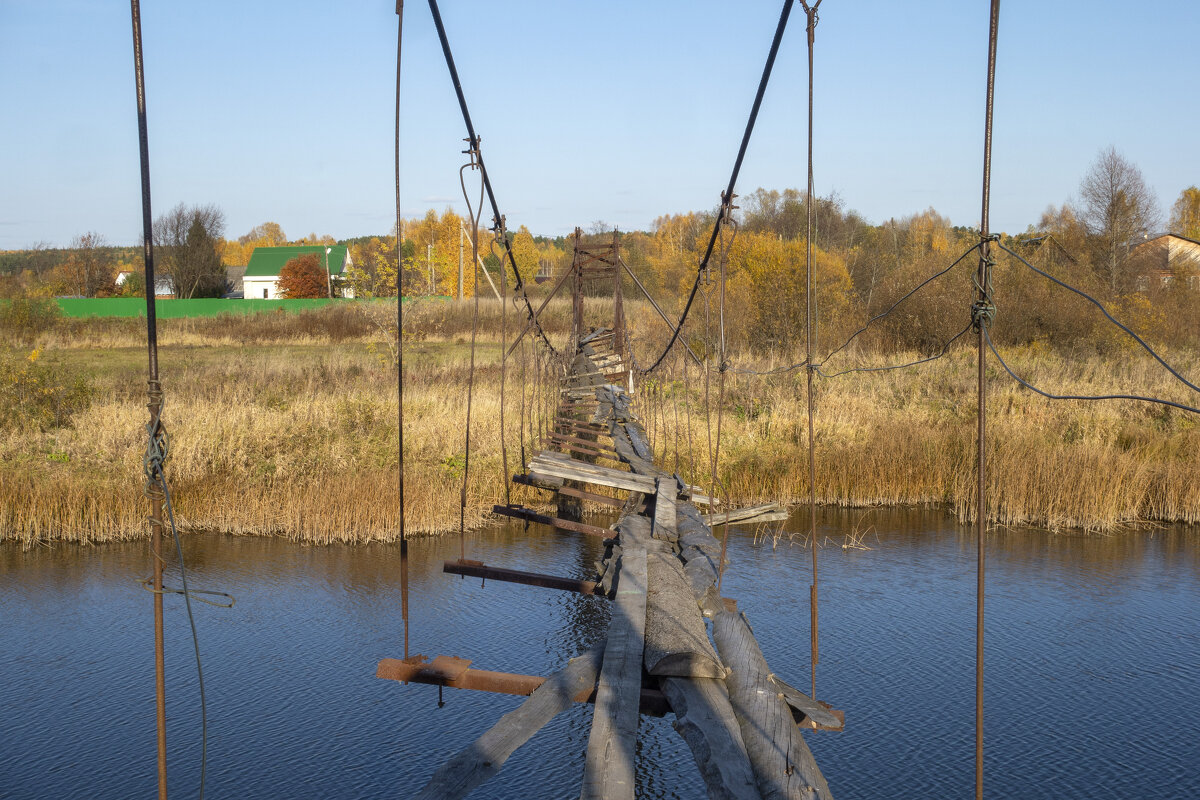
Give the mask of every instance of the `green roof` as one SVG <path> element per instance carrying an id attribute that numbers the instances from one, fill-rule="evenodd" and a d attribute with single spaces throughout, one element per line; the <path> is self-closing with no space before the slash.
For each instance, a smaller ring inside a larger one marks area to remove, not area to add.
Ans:
<path id="1" fill-rule="evenodd" d="M 308 246 L 255 247 L 243 277 L 276 277 L 288 261 L 298 256 L 312 253 L 317 254 L 323 267 L 325 263 L 325 245 L 306 245 Z M 348 256 L 347 247 L 343 245 L 333 245 L 328 256 L 328 268 L 331 275 L 340 275 L 345 267 Z"/>

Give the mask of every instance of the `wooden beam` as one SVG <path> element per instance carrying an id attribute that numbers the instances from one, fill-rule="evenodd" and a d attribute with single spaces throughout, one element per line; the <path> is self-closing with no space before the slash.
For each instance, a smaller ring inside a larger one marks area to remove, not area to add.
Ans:
<path id="1" fill-rule="evenodd" d="M 607 538 L 613 536 L 613 531 L 600 527 L 544 515 L 522 507 L 499 505 L 493 505 L 493 512 L 501 515 L 555 527 L 559 529 Z"/>
<path id="2" fill-rule="evenodd" d="M 709 797 L 731 800 L 762 800 L 736 720 L 733 714 L 724 680 L 669 677 L 661 680 L 661 686 L 676 717 L 674 727 L 691 749 L 702 776 L 708 788 Z"/>
<path id="3" fill-rule="evenodd" d="M 725 671 L 709 641 L 705 625 L 695 598 L 684 575 L 681 562 L 673 552 L 653 552 L 647 555 L 650 588 L 646 618 L 645 666 L 649 675 L 697 678 L 725 678 Z"/>
<path id="4" fill-rule="evenodd" d="M 596 582 L 488 566 L 478 561 L 459 559 L 454 561 L 445 561 L 443 565 L 444 573 L 519 584 L 574 592 L 582 594 L 598 594 Z"/>

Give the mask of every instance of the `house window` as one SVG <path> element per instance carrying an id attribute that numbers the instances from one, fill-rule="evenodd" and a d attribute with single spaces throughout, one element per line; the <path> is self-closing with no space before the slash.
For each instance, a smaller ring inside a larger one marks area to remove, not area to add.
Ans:
<path id="1" fill-rule="evenodd" d="M 263 292 L 263 299 L 268 299 L 268 289 L 264 287 Z"/>

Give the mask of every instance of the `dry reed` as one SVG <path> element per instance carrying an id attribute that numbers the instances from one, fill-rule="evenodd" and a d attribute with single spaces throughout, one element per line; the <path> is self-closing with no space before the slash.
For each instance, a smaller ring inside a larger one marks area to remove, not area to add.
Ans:
<path id="1" fill-rule="evenodd" d="M 394 367 L 384 346 L 392 307 L 383 303 L 354 321 L 265 319 L 226 324 L 167 320 L 162 332 L 166 422 L 172 439 L 167 467 L 179 520 L 187 529 L 282 536 L 315 543 L 389 540 L 397 537 L 397 411 Z M 995 523 L 1107 531 L 1143 521 L 1200 522 L 1200 435 L 1194 418 L 1182 412 L 1124 402 L 1085 404 L 1047 401 L 997 375 L 990 394 L 989 513 Z M 143 351 L 135 328 L 124 322 L 54 330 L 41 336 L 42 358 L 91 378 L 97 399 L 66 427 L 42 432 L 31 427 L 0 430 L 0 540 L 94 542 L 142 536 L 146 528 L 141 469 L 145 416 Z M 819 382 L 816 434 L 819 502 L 853 506 L 905 504 L 944 505 L 967 519 L 974 505 L 974 356 L 964 350 L 920 368 Z M 413 535 L 457 530 L 463 468 L 471 305 L 429 301 L 412 307 L 406 332 L 406 520 Z M 732 505 L 772 499 L 795 503 L 808 496 L 803 372 L 766 377 L 727 373 L 718 486 Z M 693 365 L 687 383 L 677 362 L 643 382 L 637 402 L 662 462 L 697 484 L 708 486 L 708 425 L 702 379 Z M 498 303 L 482 302 L 466 526 L 484 525 L 490 505 L 506 499 L 499 430 Z M 1128 389 L 1186 401 L 1157 368 L 1138 360 L 1116 362 L 1093 356 L 1076 361 L 1035 347 L 1004 352 L 1015 368 L 1039 384 L 1075 394 Z M 526 453 L 536 445 L 518 416 L 522 394 L 532 407 L 536 387 L 530 358 L 524 387 L 517 355 L 507 370 L 508 473 L 519 471 L 521 426 Z M 639 354 L 666 340 L 645 307 L 628 304 Z M 569 319 L 568 304 L 553 302 L 544 317 L 552 340 L 561 345 Z M 553 403 L 553 375 L 545 375 L 533 417 L 545 419 Z M 536 505 L 548 499 L 539 491 L 512 486 L 512 500 Z M 736 356 L 739 367 L 768 368 L 784 361 Z M 1175 354 L 1185 374 L 1194 375 L 1199 365 L 1193 354 Z M 861 363 L 881 363 L 881 356 L 855 355 Z M 603 299 L 589 302 L 589 312 L 602 313 Z"/>

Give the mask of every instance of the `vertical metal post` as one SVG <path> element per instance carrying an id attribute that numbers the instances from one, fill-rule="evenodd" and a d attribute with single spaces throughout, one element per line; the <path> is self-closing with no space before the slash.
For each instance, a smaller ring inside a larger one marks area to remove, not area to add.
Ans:
<path id="1" fill-rule="evenodd" d="M 983 800 L 983 711 L 985 570 L 985 539 L 987 519 L 986 485 L 986 376 L 985 365 L 986 327 L 989 323 L 988 312 L 991 302 L 988 294 L 991 278 L 989 215 L 994 88 L 1000 0 L 991 1 L 987 73 L 981 220 L 981 241 L 975 314 L 977 333 L 977 397 L 978 407 L 977 474 L 978 478 L 976 520 L 977 558 L 976 658 L 975 800 Z"/>
<path id="2" fill-rule="evenodd" d="M 574 358 L 574 350 L 578 348 L 579 341 L 582 336 L 583 321 L 582 266 L 580 262 L 580 246 L 581 230 L 577 227 L 574 233 L 574 257 L 572 266 L 573 274 L 572 319 L 572 353 L 569 357 Z"/>
<path id="3" fill-rule="evenodd" d="M 806 217 L 806 349 L 808 444 L 810 535 L 812 554 L 812 583 L 810 587 L 810 639 L 811 697 L 816 698 L 816 670 L 819 660 L 818 565 L 816 526 L 815 413 L 813 352 L 815 347 L 813 318 L 815 313 L 813 293 L 812 256 L 812 215 L 814 190 L 813 167 L 813 79 L 815 28 L 818 22 L 817 10 L 822 0 L 811 6 L 801 0 L 807 16 L 808 73 L 808 139 Z"/>
<path id="4" fill-rule="evenodd" d="M 408 546 L 405 521 L 404 448 L 404 378 L 403 297 L 401 289 L 403 268 L 402 258 L 403 224 L 401 212 L 400 179 L 400 109 L 402 34 L 403 22 L 403 0 L 397 0 L 396 9 L 398 20 L 395 99 L 395 144 L 394 159 L 395 181 L 397 293 L 398 411 L 398 449 L 399 463 L 398 486 L 399 528 L 401 547 L 401 570 L 400 574 L 404 636 L 404 658 L 409 658 L 409 645 Z"/>
<path id="5" fill-rule="evenodd" d="M 150 430 L 157 428 L 162 408 L 162 395 L 159 373 L 156 330 L 155 281 L 148 145 L 148 134 L 145 93 L 140 6 L 138 0 L 131 0 L 131 9 L 140 158 L 145 271 L 145 291 L 147 311 L 148 381 L 148 411 L 150 415 Z M 153 597 L 157 746 L 157 784 L 159 800 L 167 800 L 167 788 L 164 619 L 163 612 L 163 579 L 162 538 L 163 492 L 155 483 L 147 486 L 150 503 L 151 555 L 153 570 Z"/>

